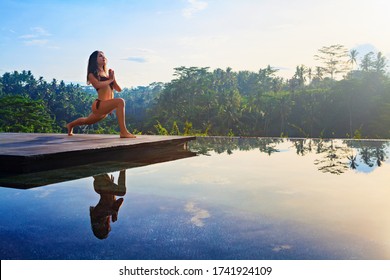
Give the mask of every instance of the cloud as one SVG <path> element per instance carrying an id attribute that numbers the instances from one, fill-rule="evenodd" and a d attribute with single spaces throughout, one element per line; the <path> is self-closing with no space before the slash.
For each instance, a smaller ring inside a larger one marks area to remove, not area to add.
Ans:
<path id="1" fill-rule="evenodd" d="M 204 219 L 206 219 L 210 217 L 210 215 L 208 211 L 197 207 L 193 202 L 188 202 L 185 206 L 185 211 L 193 215 L 191 218 L 191 223 L 198 227 L 203 227 L 204 225 Z"/>
<path id="2" fill-rule="evenodd" d="M 272 69 L 279 71 L 292 71 L 293 69 L 291 67 L 279 66 L 272 66 Z"/>
<path id="3" fill-rule="evenodd" d="M 40 198 L 45 198 L 51 195 L 51 194 L 55 191 L 44 188 L 43 190 L 39 188 L 35 189 L 34 188 L 35 196 L 35 197 Z"/>
<path id="4" fill-rule="evenodd" d="M 189 6 L 182 10 L 182 15 L 187 18 L 190 18 L 196 13 L 207 8 L 208 4 L 207 2 L 196 0 L 188 0 Z"/>
<path id="5" fill-rule="evenodd" d="M 48 32 L 48 31 L 41 27 L 34 27 L 30 28 L 30 33 L 19 36 L 20 39 L 22 39 L 24 44 L 28 46 L 47 46 L 49 42 L 50 41 L 46 38 L 52 35 Z"/>
<path id="6" fill-rule="evenodd" d="M 141 63 L 159 63 L 164 62 L 164 59 L 156 54 L 156 51 L 150 49 L 138 48 L 129 48 L 125 49 L 127 57 L 122 59 L 124 60 L 132 62 Z"/>
<path id="7" fill-rule="evenodd" d="M 277 252 L 288 250 L 291 250 L 292 248 L 292 246 L 290 245 L 282 245 L 278 246 L 275 246 L 272 250 L 272 251 Z"/>
<path id="8" fill-rule="evenodd" d="M 215 175 L 208 175 L 200 176 L 190 175 L 181 178 L 180 182 L 185 185 L 198 184 L 208 184 L 225 186 L 232 183 L 229 179 L 221 176 Z"/>
<path id="9" fill-rule="evenodd" d="M 43 39 L 31 39 L 33 40 L 28 40 L 24 41 L 24 44 L 28 46 L 42 46 L 47 45 L 48 41 L 49 40 Z"/>
<path id="10" fill-rule="evenodd" d="M 144 57 L 140 56 L 139 56 L 134 56 L 126 58 L 123 60 L 132 61 L 130 62 L 145 63 L 149 61 Z"/>
<path id="11" fill-rule="evenodd" d="M 22 35 L 18 38 L 24 39 L 39 38 L 44 37 L 51 36 L 51 34 L 43 28 L 39 27 L 32 27 L 31 29 L 30 27 L 31 33 L 23 35 Z"/>

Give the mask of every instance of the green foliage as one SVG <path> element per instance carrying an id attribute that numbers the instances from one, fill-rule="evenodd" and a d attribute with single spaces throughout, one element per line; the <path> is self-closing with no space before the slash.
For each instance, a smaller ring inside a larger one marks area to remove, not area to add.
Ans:
<path id="1" fill-rule="evenodd" d="M 362 136 L 361 131 L 362 130 L 359 129 L 355 130 L 353 138 L 356 139 L 362 139 Z"/>
<path id="2" fill-rule="evenodd" d="M 300 64 L 291 79 L 282 79 L 276 75 L 277 71 L 270 66 L 256 72 L 244 71 L 234 72 L 231 68 L 210 70 L 206 67 L 178 67 L 174 69 L 175 78 L 168 83 L 153 83 L 148 86 L 126 89 L 115 95 L 126 99 L 126 124 L 135 133 L 148 133 L 164 135 L 201 135 L 309 137 L 331 138 L 335 137 L 376 138 L 390 138 L 390 79 L 386 72 L 386 60 L 382 53 L 369 53 L 358 63 L 356 49 L 349 52 L 340 44 L 321 48 L 316 57 L 321 64 L 312 69 Z M 90 114 L 92 101 L 96 98 L 96 91 L 90 87 L 83 87 L 54 80 L 48 84 L 43 78 L 35 79 L 30 71 L 6 73 L 0 78 L 0 98 L 7 98 L 0 105 L 0 131 L 65 132 L 65 124 L 77 118 Z M 104 121 L 90 126 L 76 128 L 76 133 L 117 133 L 119 127 L 115 118 L 107 117 Z M 341 80 L 335 80 L 336 74 L 345 74 Z M 25 107 L 28 111 L 19 111 Z"/>
<path id="3" fill-rule="evenodd" d="M 157 121 L 157 124 L 153 126 L 156 128 L 158 136 L 159 135 L 169 135 L 168 130 L 162 126 L 160 122 Z"/>
<path id="4" fill-rule="evenodd" d="M 53 132 L 66 132 L 66 124 L 77 118 L 84 116 L 88 116 L 91 112 L 91 107 L 92 103 L 96 97 L 96 91 L 90 87 L 81 87 L 80 85 L 66 84 L 63 81 L 59 82 L 54 79 L 51 83 L 47 83 L 42 77 L 36 80 L 30 71 L 25 71 L 19 72 L 15 71 L 12 73 L 5 73 L 0 79 L 0 97 L 8 97 L 16 101 L 24 98 L 33 101 L 39 101 L 54 122 L 50 130 L 46 125 L 44 129 L 37 129 L 38 125 L 41 121 L 40 116 L 36 114 L 33 120 L 37 125 L 29 126 L 27 120 L 21 120 L 11 111 L 6 114 L 0 114 L 0 131 L 10 131 Z M 161 91 L 163 85 L 160 83 L 154 83 L 147 87 L 141 87 L 133 89 L 125 89 L 122 93 L 122 97 L 127 99 L 126 110 L 131 113 L 127 115 L 127 123 L 131 123 L 134 127 L 138 124 L 142 124 L 145 118 L 146 112 Z M 94 125 L 74 128 L 76 133 L 93 133 L 116 134 L 119 130 L 117 120 L 107 117 L 105 120 Z M 5 104 L 1 104 L 4 111 Z"/>
<path id="5" fill-rule="evenodd" d="M 0 98 L 0 132 L 24 132 L 28 133 L 37 132 L 43 133 L 48 132 L 56 132 L 60 130 L 55 124 L 55 120 L 50 115 L 43 101 L 41 100 L 34 101 L 28 97 L 17 96 L 17 97 L 7 96 Z"/>
<path id="6" fill-rule="evenodd" d="M 187 122 L 186 120 L 184 129 L 184 133 L 185 137 L 187 135 L 191 135 L 192 133 L 192 124 L 191 122 Z"/>
<path id="7" fill-rule="evenodd" d="M 169 134 L 174 135 L 180 135 L 180 130 L 178 126 L 176 121 L 175 120 L 172 126 L 171 133 Z"/>
<path id="8" fill-rule="evenodd" d="M 180 67 L 180 73 L 185 73 L 169 83 L 160 94 L 159 98 L 150 111 L 149 118 L 158 119 L 164 126 L 175 123 L 179 127 L 185 124 L 179 120 L 185 120 L 193 124 L 196 131 L 207 131 L 208 135 L 272 136 L 307 137 L 319 137 L 323 138 L 340 137 L 383 138 L 390 138 L 388 123 L 390 113 L 388 109 L 390 102 L 390 80 L 388 76 L 379 71 L 373 71 L 353 70 L 340 81 L 329 78 L 317 77 L 306 79 L 303 74 L 308 73 L 307 67 L 299 66 L 292 80 L 285 81 L 275 76 L 275 72 L 269 67 L 262 69 L 257 73 L 245 71 L 235 73 L 229 67 L 226 71 L 219 69 L 209 72 L 204 69 L 191 68 L 186 71 Z M 331 70 L 328 74 L 336 74 L 341 72 L 341 68 Z M 189 86 L 192 80 L 196 80 L 191 90 Z"/>
<path id="9" fill-rule="evenodd" d="M 184 124 L 183 131 L 182 135 L 180 132 L 180 128 L 178 126 L 176 121 L 174 121 L 170 134 L 168 131 L 165 127 L 163 127 L 159 121 L 156 122 L 158 123 L 154 125 L 154 129 L 155 128 L 158 135 L 175 135 L 194 136 L 208 136 L 207 132 L 207 128 L 204 133 L 194 130 L 191 122 L 187 122 L 187 120 Z"/>

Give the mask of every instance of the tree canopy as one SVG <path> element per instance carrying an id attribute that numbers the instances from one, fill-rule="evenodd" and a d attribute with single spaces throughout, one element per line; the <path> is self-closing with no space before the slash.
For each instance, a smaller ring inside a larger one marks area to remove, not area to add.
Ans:
<path id="1" fill-rule="evenodd" d="M 167 83 L 153 83 L 147 86 L 132 88 L 126 88 L 118 95 L 126 100 L 126 123 L 134 133 L 155 134 L 189 134 L 212 135 L 320 137 L 390 138 L 390 79 L 387 73 L 387 61 L 381 52 L 364 54 L 359 62 L 357 50 L 348 51 L 343 45 L 333 45 L 320 49 L 316 57 L 320 64 L 313 69 L 299 64 L 294 74 L 290 79 L 283 79 L 277 75 L 277 69 L 270 66 L 260 69 L 256 72 L 246 71 L 235 72 L 231 68 L 210 70 L 210 67 L 178 67 L 174 69 L 174 79 Z M 36 79 L 30 71 L 15 72 L 0 76 L 0 131 L 37 132 L 66 132 L 65 125 L 76 118 L 89 115 L 96 91 L 90 88 L 55 80 L 49 83 L 41 77 Z M 79 128 L 75 133 L 114 133 L 118 131 L 117 121 L 109 116 L 104 121 L 94 125 Z"/>

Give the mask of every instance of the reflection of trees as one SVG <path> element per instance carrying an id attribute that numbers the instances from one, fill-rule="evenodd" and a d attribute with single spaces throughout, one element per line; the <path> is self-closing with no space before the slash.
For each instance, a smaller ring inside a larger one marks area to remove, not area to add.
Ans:
<path id="1" fill-rule="evenodd" d="M 320 156 L 313 163 L 318 166 L 318 170 L 325 173 L 340 174 L 345 173 L 349 168 L 354 170 L 359 167 L 359 163 L 363 164 L 372 169 L 375 165 L 379 167 L 381 166 L 382 162 L 386 160 L 386 149 L 389 145 L 389 142 L 379 141 L 346 140 L 342 141 L 333 139 L 328 140 L 318 139 L 296 139 L 292 140 L 297 154 L 303 156 L 314 151 Z"/>
<path id="2" fill-rule="evenodd" d="M 386 155 L 384 150 L 382 149 L 376 148 L 376 152 L 375 154 L 377 161 L 376 161 L 378 166 L 381 166 L 382 162 L 385 161 Z"/>
<path id="3" fill-rule="evenodd" d="M 356 169 L 359 165 L 357 162 L 357 156 L 351 155 L 352 156 L 348 156 L 349 163 L 349 167 L 352 169 Z"/>
<path id="4" fill-rule="evenodd" d="M 343 173 L 348 170 L 348 166 L 346 164 L 348 157 L 349 148 L 344 146 L 337 146 L 337 140 L 310 139 L 291 139 L 297 155 L 304 156 L 308 154 L 314 153 L 318 155 L 318 158 L 314 160 L 314 164 L 318 166 L 318 170 L 326 173 L 339 174 Z"/>
<path id="5" fill-rule="evenodd" d="M 351 169 L 355 170 L 364 166 L 369 168 L 380 167 L 388 157 L 389 142 L 385 141 L 344 140 L 328 139 L 330 140 L 320 139 L 296 139 L 274 138 L 237 138 L 215 137 L 204 137 L 190 143 L 190 149 L 198 154 L 209 155 L 210 150 L 211 152 L 232 154 L 236 150 L 247 151 L 257 149 L 262 153 L 270 155 L 280 151 L 279 144 L 285 142 L 292 143 L 297 155 L 302 156 L 310 154 L 315 154 L 317 158 L 313 161 L 320 172 L 335 174 L 339 175 Z"/>
<path id="6" fill-rule="evenodd" d="M 297 155 L 304 155 L 312 152 L 312 148 L 313 142 L 316 140 L 310 139 L 291 139 L 292 143 L 293 143 L 296 150 Z"/>
<path id="7" fill-rule="evenodd" d="M 234 150 L 247 151 L 259 148 L 260 152 L 266 153 L 270 155 L 274 153 L 280 151 L 276 148 L 278 144 L 284 142 L 284 138 L 245 138 L 223 137 L 198 137 L 196 141 L 189 142 L 190 150 L 199 154 L 208 155 L 211 150 L 219 154 L 223 153 L 232 154 Z"/>
<path id="8" fill-rule="evenodd" d="M 377 166 L 380 167 L 384 161 L 388 158 L 386 151 L 389 146 L 389 142 L 381 141 L 346 141 L 348 146 L 357 150 L 357 159 L 360 158 L 363 163 L 368 166 L 371 167 Z"/>
<path id="9" fill-rule="evenodd" d="M 322 152 L 318 154 L 322 156 L 314 161 L 314 164 L 318 166 L 318 170 L 327 173 L 335 174 L 339 175 L 347 171 L 349 166 L 347 165 L 348 159 L 348 154 L 351 150 L 345 146 L 337 146 L 333 139 L 328 142 L 322 143 Z"/>

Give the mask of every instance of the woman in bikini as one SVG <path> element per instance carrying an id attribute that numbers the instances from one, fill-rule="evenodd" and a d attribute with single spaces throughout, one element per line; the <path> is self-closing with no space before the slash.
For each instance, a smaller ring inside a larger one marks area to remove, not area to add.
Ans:
<path id="1" fill-rule="evenodd" d="M 102 51 L 95 51 L 90 55 L 88 64 L 87 79 L 87 84 L 91 84 L 97 91 L 98 95 L 98 99 L 95 100 L 92 105 L 92 113 L 87 117 L 81 117 L 67 124 L 68 133 L 69 137 L 73 135 L 73 128 L 76 126 L 93 124 L 105 118 L 110 113 L 115 109 L 120 129 L 120 138 L 135 138 L 136 136 L 132 134 L 127 130 L 125 122 L 125 101 L 121 98 L 114 98 L 114 90 L 120 93 L 121 87 L 116 83 L 114 72 L 111 68 L 107 71 L 106 66 L 107 60 Z"/>

